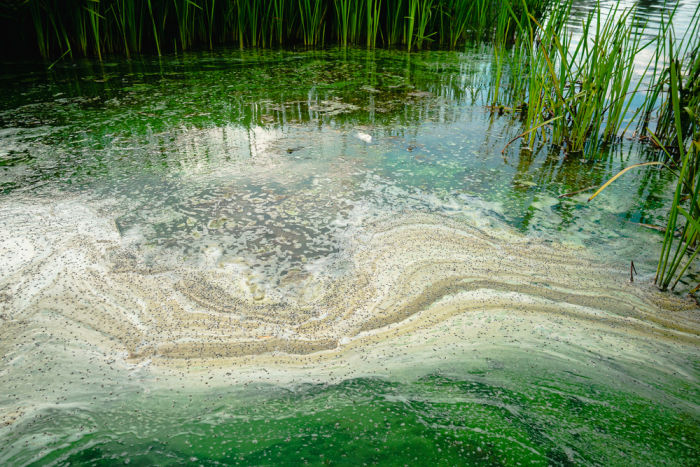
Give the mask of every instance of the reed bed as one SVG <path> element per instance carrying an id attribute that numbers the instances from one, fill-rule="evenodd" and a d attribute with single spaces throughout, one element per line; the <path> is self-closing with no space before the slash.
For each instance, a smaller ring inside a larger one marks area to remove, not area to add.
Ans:
<path id="1" fill-rule="evenodd" d="M 592 9 L 575 35 L 568 20 L 573 0 L 551 3 L 543 22 L 530 12 L 527 3 L 521 2 L 521 11 L 510 8 L 507 15 L 497 19 L 494 47 L 492 82 L 489 97 L 491 111 L 499 113 L 509 112 L 521 118 L 524 131 L 507 145 L 519 139 L 523 149 L 535 150 L 535 145 L 549 144 L 560 147 L 564 154 L 589 160 L 602 157 L 604 146 L 617 143 L 636 122 L 637 135 L 656 146 L 658 157 L 655 161 L 629 166 L 602 186 L 591 199 L 628 170 L 650 165 L 672 170 L 677 179 L 673 200 L 670 209 L 655 280 L 661 289 L 674 288 L 686 273 L 700 250 L 700 92 L 700 4 L 690 21 L 691 27 L 680 39 L 673 28 L 674 8 L 653 33 L 642 23 L 633 20 L 634 8 L 622 10 L 620 4 L 604 12 L 599 4 Z M 645 50 L 653 57 L 642 71 L 635 58 Z"/>
<path id="2" fill-rule="evenodd" d="M 522 0 L 520 13 L 507 4 L 508 14 L 498 17 L 494 38 L 493 81 L 489 94 L 491 109 L 500 113 L 508 111 L 520 116 L 527 131 L 523 136 L 524 143 L 532 149 L 536 141 L 558 145 L 568 154 L 581 154 L 588 158 L 596 158 L 602 145 L 618 141 L 633 125 L 644 133 L 648 124 L 655 124 L 655 134 L 676 162 L 680 162 L 671 94 L 671 69 L 675 70 L 679 94 L 679 106 L 682 110 L 680 130 L 684 144 L 693 137 L 693 118 L 700 110 L 700 5 L 696 10 L 684 38 L 677 38 L 672 25 L 673 10 L 654 34 L 645 25 L 633 20 L 634 8 L 623 10 L 618 5 L 604 12 L 599 4 L 592 9 L 574 33 L 568 20 L 573 0 L 554 1 L 546 12 L 545 21 L 540 21 Z M 635 58 L 645 50 L 653 57 L 644 70 L 640 70 Z"/>
<path id="3" fill-rule="evenodd" d="M 536 140 L 549 142 L 561 146 L 568 154 L 584 154 L 589 157 L 595 157 L 601 145 L 611 142 L 620 137 L 642 109 L 630 107 L 643 82 L 635 77 L 635 57 L 643 50 L 654 45 L 654 41 L 643 42 L 644 26 L 629 20 L 633 10 L 619 11 L 618 7 L 604 13 L 599 5 L 592 9 L 580 26 L 580 30 L 575 36 L 567 21 L 573 1 L 565 0 L 549 10 L 545 21 L 541 23 L 523 2 L 521 14 L 510 11 L 510 17 L 499 22 L 499 28 L 514 31 L 514 43 L 497 42 L 494 48 L 496 73 L 496 79 L 491 95 L 491 107 L 500 111 L 508 109 L 521 115 L 526 127 L 533 130 L 524 139 L 527 146 L 532 147 Z M 505 68 L 511 72 L 504 74 L 500 71 Z M 498 35 L 507 39 L 507 33 Z"/>
<path id="4" fill-rule="evenodd" d="M 130 55 L 145 53 L 162 53 L 227 44 L 236 44 L 241 47 L 271 47 L 301 45 L 313 47 L 327 44 L 405 47 L 409 51 L 432 45 L 454 48 L 472 39 L 492 39 L 499 12 L 506 8 L 520 9 L 519 0 L 14 0 L 0 4 L 0 20 L 5 39 L 21 46 L 16 50 L 24 55 L 37 54 L 45 58 L 55 58 L 63 55 L 101 57 L 108 54 Z M 539 11 L 542 7 L 544 0 L 525 0 L 529 11 Z M 507 7 L 512 1 L 517 1 L 518 5 Z"/>
<path id="5" fill-rule="evenodd" d="M 654 131 L 647 127 L 653 142 L 660 148 L 664 163 L 677 167 L 677 181 L 669 215 L 655 280 L 661 289 L 674 288 L 685 274 L 700 250 L 700 204 L 698 198 L 700 191 L 700 35 L 700 5 L 698 5 L 691 21 L 692 26 L 679 41 L 672 27 L 665 31 L 666 41 L 658 48 L 668 54 L 663 57 L 667 66 L 658 74 L 648 101 L 644 123 L 649 123 L 649 114 L 656 114 Z"/>

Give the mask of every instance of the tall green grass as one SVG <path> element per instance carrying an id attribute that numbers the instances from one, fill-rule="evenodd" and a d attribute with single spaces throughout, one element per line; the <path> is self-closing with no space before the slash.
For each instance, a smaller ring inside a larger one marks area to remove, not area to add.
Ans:
<path id="1" fill-rule="evenodd" d="M 335 41 L 342 45 L 403 46 L 409 51 L 436 44 L 453 48 L 474 39 L 492 40 L 499 13 L 508 8 L 519 9 L 521 0 L 25 0 L 8 4 L 0 3 L 0 29 L 6 38 L 26 37 L 24 45 L 31 44 L 24 52 L 36 54 L 46 58 L 57 57 L 69 51 L 71 55 L 93 56 L 101 59 L 104 54 L 120 54 L 128 57 L 142 53 L 162 53 L 198 48 L 212 48 L 219 44 L 237 44 L 241 47 L 272 47 L 293 45 L 318 46 Z M 541 10 L 545 0 L 525 0 L 529 11 Z M 510 8 L 510 2 L 518 2 Z"/>
<path id="2" fill-rule="evenodd" d="M 691 27 L 679 42 L 672 26 L 665 32 L 666 43 L 657 48 L 665 53 L 661 61 L 667 64 L 652 87 L 651 103 L 647 103 L 647 107 L 657 114 L 655 130 L 648 129 L 654 143 L 662 149 L 665 163 L 678 166 L 676 187 L 669 215 L 655 280 L 661 289 L 674 288 L 687 271 L 700 250 L 700 204 L 698 198 L 700 191 L 700 36 L 700 5 L 698 5 L 691 20 Z M 655 106 L 660 98 L 662 103 Z"/>
<path id="3" fill-rule="evenodd" d="M 694 120 L 700 112 L 700 4 L 698 4 L 690 23 L 692 27 L 679 39 L 672 24 L 664 31 L 664 40 L 658 46 L 656 61 L 665 64 L 652 87 L 652 91 L 647 103 L 644 124 L 648 125 L 651 120 L 655 120 L 654 133 L 661 142 L 669 148 L 669 153 L 676 161 L 680 160 L 680 153 L 676 144 L 679 135 L 684 143 L 693 138 Z M 676 80 L 680 115 L 676 115 L 673 105 L 673 90 L 671 83 Z M 676 118 L 680 118 L 680 126 L 676 125 Z"/>
<path id="4" fill-rule="evenodd" d="M 700 233 L 700 206 L 698 206 L 698 194 L 700 190 L 700 175 L 697 170 L 698 159 L 700 158 L 700 123 L 696 114 L 690 113 L 688 126 L 693 134 L 693 139 L 687 148 L 684 140 L 683 127 L 684 117 L 688 114 L 687 109 L 681 109 L 682 91 L 678 77 L 677 63 L 673 61 L 670 65 L 670 90 L 672 114 L 676 139 L 675 145 L 680 159 L 680 168 L 659 261 L 655 281 L 664 290 L 673 282 L 673 290 L 700 250 L 697 246 Z M 663 149 L 666 154 L 671 157 L 667 148 L 661 144 L 657 136 L 653 135 L 654 139 Z M 680 220 L 683 224 L 682 231 L 676 240 L 676 233 Z M 686 260 L 686 254 L 692 250 L 692 254 Z"/>
<path id="5" fill-rule="evenodd" d="M 382 0 L 366 0 L 366 43 L 367 47 L 372 47 L 376 46 L 377 40 L 377 35 L 379 31 L 381 14 L 382 12 Z"/>
<path id="6" fill-rule="evenodd" d="M 491 103 L 494 109 L 508 108 L 520 114 L 528 129 L 541 128 L 539 132 L 531 131 L 523 141 L 531 148 L 536 140 L 549 141 L 571 154 L 583 154 L 590 158 L 596 158 L 601 145 L 609 143 L 622 136 L 630 124 L 642 110 L 638 107 L 632 108 L 633 101 L 639 94 L 642 81 L 635 78 L 636 69 L 635 58 L 642 51 L 653 46 L 655 40 L 643 41 L 645 26 L 630 20 L 635 8 L 622 11 L 618 5 L 607 11 L 597 3 L 580 25 L 580 32 L 575 36 L 568 22 L 573 0 L 563 0 L 548 10 L 545 21 L 538 20 L 525 2 L 521 2 L 518 10 L 510 9 L 510 17 L 499 19 L 497 27 L 506 38 L 512 28 L 514 38 L 511 45 L 502 40 L 494 46 L 494 59 L 497 81 L 491 95 Z M 504 67 L 511 71 L 503 74 Z"/>
<path id="7" fill-rule="evenodd" d="M 554 143 L 570 155 L 583 155 L 584 159 L 597 159 L 603 145 L 614 143 L 635 123 L 655 128 L 650 138 L 664 155 L 663 160 L 638 165 L 660 164 L 672 170 L 677 180 L 657 270 L 656 282 L 661 289 L 674 288 L 687 271 L 700 250 L 700 65 L 700 5 L 695 9 L 690 28 L 682 39 L 677 38 L 673 26 L 674 8 L 655 31 L 648 30 L 646 25 L 632 20 L 635 7 L 623 10 L 619 2 L 609 10 L 597 3 L 581 24 L 577 43 L 567 21 L 574 0 L 553 3 L 542 21 L 530 12 L 527 3 L 509 5 L 508 17 L 497 18 L 490 101 L 493 112 L 509 111 L 521 118 L 525 130 L 508 144 L 520 138 L 525 148 L 534 149 L 535 144 Z M 652 57 L 645 69 L 640 70 L 635 58 L 645 49 Z"/>
<path id="8" fill-rule="evenodd" d="M 636 116 L 640 116 L 638 126 L 645 126 L 652 142 L 660 151 L 661 161 L 647 163 L 662 164 L 674 173 L 676 181 L 654 282 L 663 290 L 674 289 L 690 268 L 700 249 L 700 35 L 700 4 L 691 16 L 690 27 L 682 38 L 678 38 L 673 27 L 672 19 L 675 9 L 662 21 L 658 30 L 652 62 L 654 66 L 645 100 Z"/>

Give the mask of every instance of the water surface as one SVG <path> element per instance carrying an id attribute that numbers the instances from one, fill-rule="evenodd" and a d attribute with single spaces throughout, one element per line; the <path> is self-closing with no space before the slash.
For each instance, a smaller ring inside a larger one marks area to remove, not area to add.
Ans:
<path id="1" fill-rule="evenodd" d="M 697 309 L 683 294 L 660 294 L 652 285 L 660 233 L 644 225 L 663 225 L 671 188 L 669 175 L 655 169 L 632 171 L 589 204 L 587 193 L 559 196 L 600 184 L 627 165 L 646 160 L 646 147 L 626 139 L 589 159 L 568 158 L 547 145 L 529 151 L 506 143 L 523 130 L 515 118 L 493 115 L 485 107 L 493 52 L 486 46 L 458 52 L 437 51 L 409 54 L 382 50 L 262 51 L 223 50 L 132 61 L 60 63 L 48 73 L 31 64 L 16 64 L 0 77 L 0 334 L 1 461 L 10 464 L 278 464 L 283 463 L 486 464 L 694 464 L 700 455 Z M 629 283 L 629 261 L 635 262 L 639 275 Z"/>

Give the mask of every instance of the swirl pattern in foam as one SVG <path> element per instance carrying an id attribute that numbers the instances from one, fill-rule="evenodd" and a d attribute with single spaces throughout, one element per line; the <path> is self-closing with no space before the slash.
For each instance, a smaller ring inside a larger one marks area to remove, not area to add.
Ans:
<path id="1" fill-rule="evenodd" d="M 625 282 L 624 274 L 596 261 L 583 250 L 521 236 L 489 221 L 488 232 L 477 211 L 468 219 L 457 220 L 434 214 L 389 215 L 357 227 L 341 254 L 349 266 L 343 275 L 331 275 L 332 263 L 285 278 L 294 285 L 283 294 L 262 294 L 238 264 L 201 267 L 143 260 L 145 253 L 121 237 L 112 221 L 76 198 L 48 201 L 38 206 L 35 200 L 7 204 L 2 210 L 2 309 L 7 346 L 19 327 L 31 327 L 39 316 L 49 314 L 92 331 L 81 337 L 100 335 L 99 343 L 134 363 L 146 359 L 165 364 L 196 360 L 215 366 L 220 362 L 266 354 L 285 354 L 292 359 L 310 355 L 336 355 L 350 348 L 434 328 L 457 315 L 495 311 L 528 316 L 534 321 L 566 316 L 576 322 L 594 326 L 624 326 L 633 332 L 698 343 L 697 321 L 692 304 Z"/>

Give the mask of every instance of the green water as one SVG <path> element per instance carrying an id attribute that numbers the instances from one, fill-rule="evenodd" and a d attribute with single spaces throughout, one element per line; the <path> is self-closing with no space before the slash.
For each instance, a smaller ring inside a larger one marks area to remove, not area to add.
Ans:
<path id="1" fill-rule="evenodd" d="M 106 464 L 128 462 L 135 465 L 192 463 L 208 465 L 221 464 L 261 465 L 307 463 L 320 464 L 380 464 L 398 465 L 415 463 L 512 465 L 522 463 L 541 465 L 616 464 L 627 458 L 636 463 L 655 463 L 662 459 L 688 465 L 696 461 L 698 432 L 688 428 L 695 420 L 667 408 L 650 405 L 647 400 L 622 393 L 611 393 L 606 387 L 591 382 L 572 384 L 543 375 L 525 381 L 525 389 L 515 390 L 487 382 L 486 376 L 477 374 L 464 378 L 430 374 L 408 384 L 376 379 L 354 379 L 332 386 L 303 386 L 291 391 L 272 391 L 263 398 L 244 393 L 200 394 L 187 399 L 179 395 L 143 396 L 96 410 L 79 409 L 41 415 L 34 423 L 43 425 L 42 430 L 58 429 L 82 420 L 73 441 L 51 444 L 41 462 Z"/>
<path id="2" fill-rule="evenodd" d="M 71 338 L 23 323 L 54 320 L 50 302 L 33 301 L 31 293 L 83 263 L 84 237 L 100 243 L 108 233 L 135 257 L 141 271 L 168 271 L 181 265 L 198 272 L 238 265 L 252 293 L 278 299 L 307 290 L 309 281 L 353 273 L 349 246 L 374 221 L 418 213 L 463 222 L 475 219 L 486 230 L 492 223 L 538 242 L 571 245 L 606 263 L 624 285 L 631 259 L 638 266 L 640 287 L 651 288 L 660 234 L 639 224 L 662 225 L 671 188 L 669 175 L 653 169 L 630 172 L 590 204 L 586 193 L 560 198 L 562 194 L 601 184 L 621 168 L 646 159 L 645 146 L 625 140 L 590 160 L 562 157 L 558 149 L 544 146 L 533 153 L 505 143 L 522 131 L 517 119 L 491 115 L 484 106 L 489 84 L 491 50 L 479 47 L 462 52 L 326 51 L 221 51 L 131 61 L 60 63 L 49 73 L 33 64 L 11 64 L 0 77 L 0 207 L 3 272 L 0 283 L 4 343 L 0 343 L 0 462 L 6 465 L 152 465 L 289 464 L 482 465 L 695 465 L 700 460 L 700 363 L 696 324 L 683 324 L 684 339 L 655 339 L 620 327 L 603 336 L 563 317 L 546 318 L 539 326 L 514 316 L 512 325 L 533 330 L 527 339 L 510 334 L 508 309 L 483 318 L 505 323 L 498 341 L 452 346 L 439 337 L 451 329 L 436 330 L 427 348 L 403 355 L 368 350 L 354 371 L 300 375 L 277 367 L 272 377 L 239 377 L 237 366 L 210 381 L 206 364 L 193 376 L 186 371 L 165 377 L 150 369 L 149 361 L 123 363 L 124 355 L 106 350 L 71 327 Z M 75 233 L 81 237 L 52 259 L 62 239 Z M 142 306 L 124 297 L 125 321 L 130 307 Z M 34 241 L 29 249 L 14 237 Z M 98 301 L 85 301 L 99 314 Z"/>

